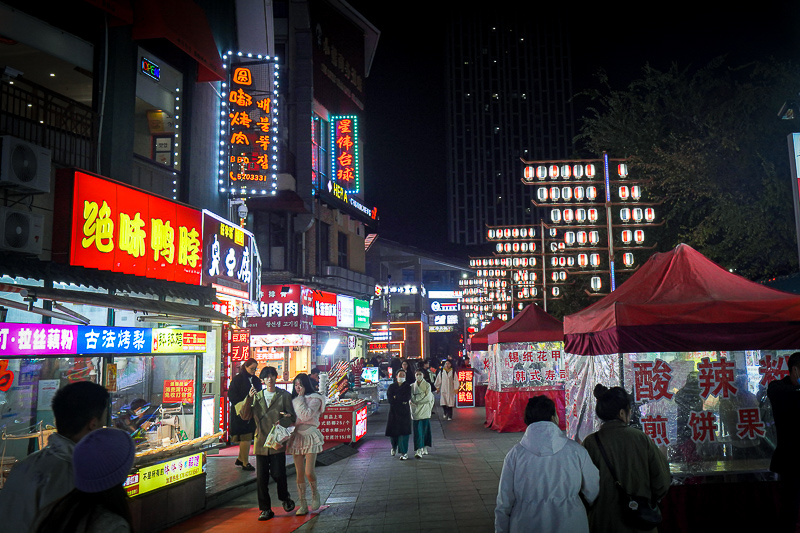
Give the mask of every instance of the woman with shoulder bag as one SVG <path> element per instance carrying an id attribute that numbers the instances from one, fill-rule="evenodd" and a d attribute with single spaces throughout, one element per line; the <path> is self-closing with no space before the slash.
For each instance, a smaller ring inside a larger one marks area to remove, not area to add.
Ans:
<path id="1" fill-rule="evenodd" d="M 621 387 L 607 388 L 599 383 L 594 389 L 597 416 L 604 421 L 599 431 L 586 437 L 583 444 L 600 473 L 600 493 L 589 513 L 590 530 L 594 533 L 606 532 L 611 533 L 624 532 L 654 531 L 660 520 L 659 502 L 667 493 L 671 480 L 669 468 L 666 458 L 649 437 L 640 430 L 630 426 L 631 402 L 627 392 Z"/>
<path id="2" fill-rule="evenodd" d="M 227 395 L 231 405 L 229 425 L 229 433 L 232 441 L 239 444 L 239 453 L 235 465 L 247 471 L 252 471 L 256 470 L 249 462 L 250 445 L 255 433 L 256 425 L 253 420 L 244 420 L 236 413 L 235 406 L 247 398 L 251 389 L 255 389 L 256 393 L 262 389 L 262 382 L 255 374 L 258 364 L 257 359 L 250 358 L 241 365 L 240 372 L 231 380 Z"/>

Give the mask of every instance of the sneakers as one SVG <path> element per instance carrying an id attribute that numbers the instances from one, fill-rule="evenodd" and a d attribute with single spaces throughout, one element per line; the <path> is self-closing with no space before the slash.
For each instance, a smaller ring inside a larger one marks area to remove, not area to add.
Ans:
<path id="1" fill-rule="evenodd" d="M 283 502 L 283 506 L 284 510 L 288 513 L 294 510 L 295 508 L 295 502 L 290 498 Z"/>
<path id="2" fill-rule="evenodd" d="M 427 445 L 422 450 L 422 455 L 427 455 L 429 454 Z"/>
<path id="3" fill-rule="evenodd" d="M 415 451 L 415 458 L 417 459 L 421 459 L 423 454 L 421 449 L 419 449 Z"/>
<path id="4" fill-rule="evenodd" d="M 396 448 L 392 448 L 390 453 L 392 457 L 396 455 Z"/>
<path id="5" fill-rule="evenodd" d="M 406 460 L 408 459 L 408 455 L 406 454 L 402 454 L 404 455 L 400 456 L 400 460 Z"/>
<path id="6" fill-rule="evenodd" d="M 242 465 L 242 470 L 247 471 L 253 471 L 256 469 L 251 464 L 247 463 L 247 464 Z"/>
<path id="7" fill-rule="evenodd" d="M 261 512 L 258 518 L 258 521 L 266 521 L 271 519 L 274 517 L 274 513 L 271 509 L 269 510 L 261 511 Z"/>
<path id="8" fill-rule="evenodd" d="M 447 420 L 452 421 L 452 417 L 448 417 Z"/>

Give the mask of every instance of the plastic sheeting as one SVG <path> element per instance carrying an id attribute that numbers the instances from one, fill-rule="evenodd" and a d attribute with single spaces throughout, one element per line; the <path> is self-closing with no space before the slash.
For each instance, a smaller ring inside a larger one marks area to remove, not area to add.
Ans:
<path id="1" fill-rule="evenodd" d="M 475 384 L 488 384 L 490 370 L 492 366 L 492 359 L 488 351 L 475 351 L 469 353 L 470 365 L 474 372 L 474 376 L 473 379 Z"/>
<path id="2" fill-rule="evenodd" d="M 499 432 L 523 432 L 527 427 L 524 421 L 524 413 L 528 400 L 534 396 L 545 395 L 554 401 L 559 420 L 559 426 L 563 431 L 566 427 L 565 412 L 565 392 L 563 388 L 557 387 L 534 387 L 527 389 L 519 389 L 512 391 L 496 391 L 489 389 L 486 393 L 486 421 L 485 425 L 489 428 Z"/>
<path id="3" fill-rule="evenodd" d="M 562 386 L 567 377 L 566 367 L 563 355 L 563 342 L 510 342 L 508 343 L 490 344 L 490 353 L 492 361 L 490 365 L 489 388 L 496 391 L 501 391 L 517 389 L 529 389 L 535 387 L 553 387 Z"/>
<path id="4" fill-rule="evenodd" d="M 619 362 L 621 358 L 617 355 L 588 357 L 565 353 L 564 357 L 568 372 L 568 377 L 566 385 L 566 399 L 567 409 L 566 418 L 567 428 L 566 433 L 569 438 L 581 441 L 588 435 L 599 429 L 600 422 L 595 415 L 595 399 L 593 395 L 593 391 L 596 384 L 601 383 L 607 387 L 620 386 L 619 373 Z"/>

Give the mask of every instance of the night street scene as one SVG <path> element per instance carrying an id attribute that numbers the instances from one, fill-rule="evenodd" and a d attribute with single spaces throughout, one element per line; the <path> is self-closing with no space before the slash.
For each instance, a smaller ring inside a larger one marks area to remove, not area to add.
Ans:
<path id="1" fill-rule="evenodd" d="M 217 533 L 246 531 L 340 533 L 621 533 L 797 532 L 800 519 L 800 405 L 800 3 L 784 0 L 741 5 L 679 1 L 670 3 L 454 2 L 389 4 L 372 0 L 0 0 L 0 531 L 23 533 Z"/>

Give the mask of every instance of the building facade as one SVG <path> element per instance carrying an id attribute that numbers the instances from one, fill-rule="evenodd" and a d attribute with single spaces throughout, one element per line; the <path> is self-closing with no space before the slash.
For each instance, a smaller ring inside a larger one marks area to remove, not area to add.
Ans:
<path id="1" fill-rule="evenodd" d="M 569 47 L 567 33 L 561 21 L 544 16 L 529 17 L 484 11 L 460 10 L 450 16 L 446 47 L 448 188 L 449 240 L 457 244 L 476 245 L 485 243 L 485 225 L 531 224 L 538 221 L 531 191 L 520 183 L 523 170 L 521 159 L 552 159 L 568 157 L 572 152 L 574 131 Z"/>

